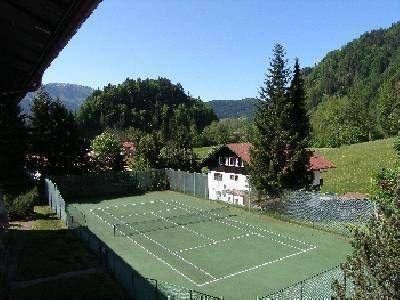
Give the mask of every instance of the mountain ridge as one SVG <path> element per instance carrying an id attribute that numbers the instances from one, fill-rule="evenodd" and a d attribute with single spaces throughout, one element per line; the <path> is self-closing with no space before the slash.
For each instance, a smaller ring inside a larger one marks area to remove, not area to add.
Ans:
<path id="1" fill-rule="evenodd" d="M 82 85 L 67 83 L 47 83 L 42 86 L 43 89 L 49 93 L 51 97 L 55 99 L 59 99 L 66 107 L 68 109 L 75 112 L 79 109 L 81 105 L 89 95 L 91 95 L 94 90 L 91 87 Z M 20 107 L 23 114 L 30 114 L 30 106 L 32 103 L 37 92 L 29 92 L 20 103 Z"/>

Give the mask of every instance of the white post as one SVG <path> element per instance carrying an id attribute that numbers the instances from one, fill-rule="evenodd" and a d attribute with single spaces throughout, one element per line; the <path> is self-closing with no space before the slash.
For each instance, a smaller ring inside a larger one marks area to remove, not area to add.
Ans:
<path id="1" fill-rule="evenodd" d="M 194 171 L 193 176 L 193 195 L 196 196 L 196 174 Z"/>

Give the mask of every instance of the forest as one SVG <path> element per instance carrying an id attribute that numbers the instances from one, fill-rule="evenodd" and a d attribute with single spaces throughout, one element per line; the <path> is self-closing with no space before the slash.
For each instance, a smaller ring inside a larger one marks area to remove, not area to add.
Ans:
<path id="1" fill-rule="evenodd" d="M 345 144 L 349 144 L 393 136 L 400 130 L 399 116 L 400 92 L 400 23 L 395 23 L 390 28 L 374 30 L 366 33 L 339 49 L 328 53 L 323 60 L 314 67 L 304 70 L 307 97 L 307 106 L 311 119 L 313 130 L 313 145 L 323 147 L 335 147 Z"/>

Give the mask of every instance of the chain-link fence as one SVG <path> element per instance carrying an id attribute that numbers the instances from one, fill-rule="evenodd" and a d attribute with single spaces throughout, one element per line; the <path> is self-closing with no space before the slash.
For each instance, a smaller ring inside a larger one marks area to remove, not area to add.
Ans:
<path id="1" fill-rule="evenodd" d="M 90 230 L 84 213 L 73 205 L 67 205 L 57 186 L 50 179 L 45 179 L 45 189 L 49 204 L 52 209 L 66 224 L 98 258 L 100 263 L 125 288 L 134 299 L 153 300 L 161 300 L 165 299 L 172 300 L 194 300 L 198 299 L 205 300 L 220 300 L 222 298 L 209 295 L 187 288 L 174 285 L 164 281 L 144 277 L 135 270 L 100 239 L 95 233 Z M 144 182 L 134 182 L 143 187 L 151 189 L 155 186 L 147 180 L 149 177 L 144 176 Z"/>
<path id="2" fill-rule="evenodd" d="M 128 196 L 140 192 L 154 190 L 164 190 L 166 187 L 166 181 L 165 170 L 161 169 L 152 169 L 144 171 L 124 172 L 95 173 L 82 175 L 54 176 L 49 178 L 52 182 L 56 183 L 59 190 L 67 202 L 71 200 L 75 202 L 79 201 L 81 199 L 89 199 L 99 197 L 111 197 Z"/>
<path id="3" fill-rule="evenodd" d="M 208 199 L 208 177 L 206 174 L 196 173 L 191 173 L 180 170 L 176 171 L 172 169 L 165 169 L 166 177 L 169 184 L 169 189 L 175 191 L 180 192 L 197 197 L 204 198 Z"/>
<path id="4" fill-rule="evenodd" d="M 347 280 L 339 265 L 316 274 L 306 279 L 287 287 L 258 298 L 258 300 L 275 299 L 331 299 L 333 295 L 332 285 L 335 281 L 341 284 L 345 287 L 346 298 L 350 298 L 354 287 L 351 281 Z"/>
<path id="5" fill-rule="evenodd" d="M 335 194 L 326 194 L 314 192 L 298 191 L 286 193 L 283 200 L 277 205 L 269 207 L 267 205 L 264 210 L 278 214 L 285 219 L 307 223 L 315 228 L 321 229 L 348 236 L 350 233 L 351 226 L 361 225 L 375 213 L 376 208 L 373 202 L 367 199 L 342 199 Z"/>

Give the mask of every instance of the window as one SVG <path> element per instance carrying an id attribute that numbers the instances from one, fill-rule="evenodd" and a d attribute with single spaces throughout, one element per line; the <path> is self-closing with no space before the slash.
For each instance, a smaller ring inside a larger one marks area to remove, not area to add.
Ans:
<path id="1" fill-rule="evenodd" d="M 230 175 L 230 180 L 234 180 L 234 175 L 232 175 L 234 174 Z"/>
<path id="2" fill-rule="evenodd" d="M 214 180 L 217 181 L 222 181 L 222 174 L 220 173 L 214 173 Z"/>
<path id="3" fill-rule="evenodd" d="M 220 155 L 219 157 L 219 161 L 218 159 L 219 165 L 223 165 L 223 159 Z"/>
<path id="4" fill-rule="evenodd" d="M 236 165 L 235 164 L 235 159 L 233 157 L 229 157 L 229 164 L 227 165 L 232 166 Z"/>
<path id="5" fill-rule="evenodd" d="M 243 165 L 242 159 L 241 158 L 237 158 L 236 161 L 236 166 L 238 167 Z"/>
<path id="6" fill-rule="evenodd" d="M 235 175 L 234 178 L 235 181 L 238 181 L 238 175 Z"/>

